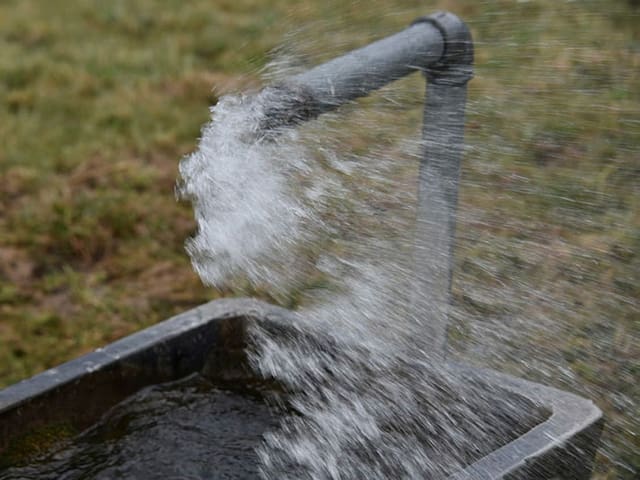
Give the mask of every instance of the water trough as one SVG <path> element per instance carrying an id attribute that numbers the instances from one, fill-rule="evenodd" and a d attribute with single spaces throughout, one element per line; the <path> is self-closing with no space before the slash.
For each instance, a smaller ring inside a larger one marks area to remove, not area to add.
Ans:
<path id="1" fill-rule="evenodd" d="M 420 171 L 416 250 L 416 307 L 425 302 L 435 314 L 424 331 L 446 362 L 446 333 L 458 184 L 463 138 L 466 85 L 472 76 L 473 51 L 470 32 L 455 15 L 443 12 L 416 20 L 408 29 L 317 67 L 265 91 L 275 99 L 264 123 L 265 137 L 337 107 L 412 72 L 423 71 L 429 83 L 423 134 L 423 159 Z M 253 383 L 263 381 L 255 376 L 245 358 L 252 325 L 280 329 L 283 335 L 289 335 L 294 317 L 286 310 L 252 299 L 223 299 L 206 304 L 67 363 L 0 391 L 0 477 L 14 465 L 13 454 L 26 445 L 25 440 L 58 426 L 66 431 L 81 432 L 96 422 L 109 409 L 146 386 L 182 379 L 197 372 L 218 383 Z M 478 452 L 469 458 L 468 466 L 449 477 L 457 479 L 588 479 L 603 423 L 601 411 L 590 401 L 572 394 L 492 371 L 456 365 L 456 369 L 480 379 L 505 396 L 531 406 L 534 423 L 521 432 L 514 424 L 515 435 L 491 450 Z M 222 460 L 217 478 L 251 478 L 257 472 L 225 476 Z M 437 203 L 445 208 L 430 208 Z"/>
<path id="2" fill-rule="evenodd" d="M 247 332 L 252 322 L 272 325 L 285 331 L 290 327 L 288 311 L 253 299 L 221 299 L 196 308 L 74 360 L 3 390 L 0 394 L 0 460 L 4 453 L 10 453 L 28 436 L 58 425 L 77 433 L 89 427 L 114 405 L 147 386 L 180 379 L 199 371 L 218 382 L 255 381 L 246 361 Z M 530 405 L 542 405 L 546 413 L 538 417 L 539 423 L 519 437 L 477 459 L 452 479 L 589 479 L 594 454 L 602 425 L 601 411 L 590 401 L 566 392 L 488 370 L 474 370 L 475 374 L 513 398 L 527 399 Z M 221 471 L 228 465 L 218 465 Z M 5 456 L 5 467 L 10 466 Z"/>

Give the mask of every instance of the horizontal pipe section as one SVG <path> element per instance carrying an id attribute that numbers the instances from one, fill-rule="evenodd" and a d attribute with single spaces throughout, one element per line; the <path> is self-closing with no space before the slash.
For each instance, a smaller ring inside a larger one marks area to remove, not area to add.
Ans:
<path id="1" fill-rule="evenodd" d="M 417 70 L 423 70 L 440 60 L 444 53 L 444 40 L 440 31 L 431 23 L 419 22 L 402 31 L 327 62 L 289 79 L 286 83 L 301 85 L 316 99 L 322 111 L 334 108 L 351 100 L 368 95 L 372 91 Z"/>
<path id="2" fill-rule="evenodd" d="M 280 127 L 293 125 L 308 120 L 357 98 L 365 96 L 389 83 L 416 71 L 426 71 L 428 67 L 440 61 L 445 51 L 444 39 L 440 30 L 431 22 L 419 22 L 398 33 L 377 41 L 287 79 L 283 83 L 266 88 L 262 93 L 262 101 L 266 103 L 265 118 L 261 130 L 267 132 Z"/>

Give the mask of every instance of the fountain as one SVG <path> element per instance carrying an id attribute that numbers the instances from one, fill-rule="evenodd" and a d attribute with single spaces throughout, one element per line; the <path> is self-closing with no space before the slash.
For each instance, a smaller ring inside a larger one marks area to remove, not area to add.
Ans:
<path id="1" fill-rule="evenodd" d="M 362 451 L 347 453 L 358 458 L 360 468 L 373 464 L 371 478 L 419 478 L 492 479 L 496 478 L 569 479 L 588 478 L 603 422 L 600 410 L 591 402 L 573 394 L 492 371 L 457 364 L 447 359 L 446 339 L 457 195 L 467 83 L 472 75 L 473 47 L 467 27 L 451 13 L 438 13 L 418 20 L 406 30 L 326 63 L 264 90 L 258 97 L 264 112 L 253 134 L 255 142 L 273 142 L 291 128 L 417 70 L 425 73 L 429 83 L 425 108 L 414 265 L 414 292 L 410 311 L 429 312 L 429 321 L 420 324 L 429 352 L 427 360 L 410 355 L 394 366 L 394 376 L 415 378 L 418 373 L 436 383 L 441 380 L 440 368 L 463 383 L 455 393 L 441 383 L 444 404 L 453 393 L 492 428 L 475 437 L 463 418 L 457 419 L 459 436 L 468 436 L 470 441 L 458 440 L 455 444 L 468 446 L 439 471 L 421 470 L 420 464 L 399 466 L 373 457 L 376 445 L 361 444 Z M 53 431 L 64 437 L 87 429 L 111 408 L 147 386 L 177 381 L 194 374 L 222 388 L 255 394 L 261 399 L 252 407 L 238 407 L 238 422 L 264 402 L 284 408 L 262 416 L 252 434 L 251 446 L 260 446 L 259 434 L 273 428 L 272 414 L 304 418 L 306 405 L 296 402 L 296 388 L 256 363 L 255 352 L 265 348 L 260 342 L 272 339 L 310 345 L 323 354 L 321 369 L 331 370 L 331 362 L 341 363 L 345 351 L 351 354 L 358 344 L 308 329 L 298 314 L 252 299 L 224 299 L 204 305 L 13 386 L 0 392 L 0 468 L 10 466 L 35 439 L 48 439 Z M 390 413 L 379 437 L 392 443 L 410 435 L 416 442 L 429 444 L 434 438 L 418 430 L 426 423 L 404 424 Z M 209 467 L 223 478 L 245 478 L 257 475 L 258 469 L 233 473 L 234 455 L 227 455 Z M 364 385 L 377 385 L 376 369 L 369 370 L 358 356 L 354 363 Z M 302 464 L 276 465 L 294 478 L 304 478 Z M 489 403 L 473 398 L 481 392 L 489 392 Z M 8 478 L 20 478 L 21 472 L 8 468 Z M 431 400 L 417 395 L 417 409 Z M 330 383 L 340 370 L 321 376 Z M 247 453 L 246 462 L 258 464 L 258 458 Z M 370 355 L 375 349 L 364 354 L 373 364 L 379 360 Z M 339 473 L 328 472 L 326 478 L 341 478 Z M 437 408 L 423 415 L 440 414 Z"/>

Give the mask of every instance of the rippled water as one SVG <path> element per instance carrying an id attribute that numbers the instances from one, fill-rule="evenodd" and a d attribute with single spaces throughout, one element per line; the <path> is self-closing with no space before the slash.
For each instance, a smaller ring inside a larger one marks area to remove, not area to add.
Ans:
<path id="1" fill-rule="evenodd" d="M 255 450 L 260 444 L 263 432 L 277 427 L 277 413 L 266 406 L 257 394 L 237 393 L 216 388 L 201 377 L 196 376 L 181 381 L 147 388 L 111 409 L 97 424 L 68 443 L 25 467 L 14 468 L 0 474 L 2 480 L 35 479 L 49 480 L 72 479 L 191 479 L 195 480 L 257 478 L 259 465 Z"/>
<path id="2" fill-rule="evenodd" d="M 265 475 L 277 478 L 314 478 L 320 475 L 345 478 L 401 478 L 406 474 L 421 478 L 437 478 L 479 458 L 531 428 L 544 419 L 546 414 L 524 399 L 491 388 L 470 374 L 457 374 L 467 387 L 456 392 L 444 388 L 440 378 L 430 373 L 424 364 L 405 365 L 401 373 L 419 380 L 423 385 L 439 383 L 440 388 L 389 390 L 386 380 L 371 378 L 376 370 L 369 365 L 360 365 L 358 387 L 364 391 L 365 384 L 375 390 L 359 395 L 361 408 L 355 413 L 347 397 L 343 398 L 335 383 L 324 392 L 330 395 L 329 404 L 349 402 L 324 411 L 322 418 L 313 418 L 316 430 L 332 431 L 335 443 L 327 446 L 341 451 L 341 457 L 331 464 L 332 453 L 314 450 L 310 439 L 308 415 L 314 411 L 310 402 L 319 400 L 316 392 L 308 392 L 302 404 L 298 396 L 290 405 L 284 396 L 277 402 L 265 400 L 275 394 L 264 387 L 236 385 L 233 390 L 221 388 L 198 374 L 179 381 L 146 388 L 115 406 L 93 426 L 74 438 L 59 444 L 50 452 L 30 461 L 29 465 L 0 471 L 1 480 L 38 479 L 183 479 L 204 480 L 255 479 Z M 413 405 L 397 397 L 395 403 L 407 405 L 411 409 L 387 411 L 373 424 L 363 417 L 368 403 L 384 392 L 411 396 Z M 457 457 L 435 458 L 463 444 L 468 448 Z M 339 352 L 334 349 L 332 366 L 340 365 Z M 412 464 L 401 464 L 400 459 L 414 460 Z M 381 452 L 395 453 L 385 459 Z M 420 451 L 405 451 L 420 445 Z M 278 449 L 286 449 L 286 454 L 277 454 Z M 350 359 L 347 363 L 355 375 Z"/>

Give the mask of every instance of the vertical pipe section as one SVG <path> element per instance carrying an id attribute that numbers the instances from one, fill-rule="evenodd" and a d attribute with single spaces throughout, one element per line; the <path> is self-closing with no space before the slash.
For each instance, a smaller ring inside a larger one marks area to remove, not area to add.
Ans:
<path id="1" fill-rule="evenodd" d="M 281 127 L 288 127 L 308 120 L 358 98 L 365 96 L 391 82 L 416 71 L 426 71 L 430 66 L 435 65 L 442 59 L 445 49 L 445 45 L 442 32 L 433 22 L 419 21 L 402 31 L 345 54 L 288 79 L 281 83 L 267 88 L 263 92 L 263 100 L 266 100 L 265 117 L 260 133 L 266 133 L 274 131 Z"/>
<path id="2" fill-rule="evenodd" d="M 435 353 L 445 353 L 453 266 L 458 188 L 463 141 L 466 95 L 467 85 L 446 85 L 431 82 L 428 86 L 424 115 L 422 157 L 419 174 L 416 238 L 415 244 L 416 292 L 414 302 L 417 312 L 424 317 L 425 335 L 430 339 Z"/>
<path id="3" fill-rule="evenodd" d="M 425 72 L 428 82 L 424 114 L 422 154 L 419 176 L 415 254 L 416 293 L 414 299 L 417 314 L 427 316 L 424 320 L 425 331 L 436 355 L 446 356 L 448 320 L 451 301 L 451 290 L 454 254 L 457 201 L 461 161 L 464 143 L 464 131 L 467 82 L 473 77 L 473 44 L 469 28 L 456 16 L 447 12 L 438 13 L 419 19 L 415 23 L 431 23 L 441 32 L 445 43 L 443 58 L 435 65 L 429 66 Z"/>

